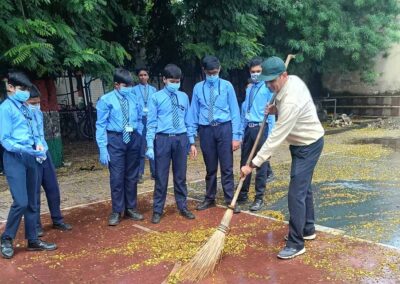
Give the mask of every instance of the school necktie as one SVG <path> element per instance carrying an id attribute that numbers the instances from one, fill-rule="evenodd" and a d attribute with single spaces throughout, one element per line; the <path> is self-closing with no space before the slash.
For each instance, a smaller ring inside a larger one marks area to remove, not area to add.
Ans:
<path id="1" fill-rule="evenodd" d="M 210 123 L 212 123 L 214 119 L 213 112 L 215 101 L 214 84 L 211 84 L 210 87 L 210 100 L 208 112 L 208 119 Z"/>
<path id="2" fill-rule="evenodd" d="M 144 90 L 143 97 L 145 105 L 147 105 L 148 97 L 148 89 L 146 85 L 144 86 L 143 87 Z"/>
<path id="3" fill-rule="evenodd" d="M 178 106 L 177 95 L 174 93 L 173 93 L 170 95 L 172 107 L 172 116 L 173 126 L 176 130 L 179 126 L 179 121 Z"/>
<path id="4" fill-rule="evenodd" d="M 123 136 L 123 141 L 126 145 L 127 144 L 129 143 L 131 138 L 129 133 L 126 128 L 128 125 L 128 102 L 126 98 L 122 96 L 121 101 L 122 112 L 123 118 L 123 132 L 122 130 Z"/>

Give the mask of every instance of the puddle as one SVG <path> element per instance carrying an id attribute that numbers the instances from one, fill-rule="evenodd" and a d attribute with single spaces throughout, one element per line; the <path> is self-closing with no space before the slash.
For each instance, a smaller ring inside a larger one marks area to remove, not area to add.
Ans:
<path id="1" fill-rule="evenodd" d="M 392 137 L 388 137 L 386 138 L 372 138 L 358 139 L 353 141 L 353 144 L 378 144 L 382 145 L 386 147 L 390 147 L 392 149 L 397 152 L 400 152 L 400 139 L 398 138 Z"/>

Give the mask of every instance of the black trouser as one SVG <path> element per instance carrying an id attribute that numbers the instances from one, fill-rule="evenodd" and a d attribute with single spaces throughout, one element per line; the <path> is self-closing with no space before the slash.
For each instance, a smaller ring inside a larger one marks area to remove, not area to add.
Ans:
<path id="1" fill-rule="evenodd" d="M 291 175 L 288 196 L 288 206 L 290 215 L 289 224 L 289 232 L 287 246 L 292 248 L 301 249 L 304 247 L 304 242 L 303 235 L 312 235 L 315 231 L 314 218 L 314 212 L 313 197 L 311 185 L 313 173 L 323 148 L 324 141 L 323 137 L 312 144 L 305 146 L 290 146 L 290 150 L 292 158 Z"/>
<path id="2" fill-rule="evenodd" d="M 0 172 L 3 172 L 4 171 L 3 162 L 3 157 L 4 149 L 0 143 Z"/>
<path id="3" fill-rule="evenodd" d="M 241 166 L 245 165 L 255 142 L 260 126 L 254 127 L 246 127 L 244 134 L 244 136 L 241 153 Z M 259 199 L 262 200 L 264 196 L 266 185 L 266 181 L 268 165 L 269 163 L 265 161 L 256 171 L 255 190 L 256 194 L 255 199 Z M 244 182 L 239 196 L 239 200 L 246 200 L 248 195 L 251 178 L 251 172 L 246 178 Z M 260 140 L 255 153 L 257 153 L 266 140 L 267 139 L 264 134 L 260 139 Z M 269 131 L 267 125 L 265 131 Z"/>

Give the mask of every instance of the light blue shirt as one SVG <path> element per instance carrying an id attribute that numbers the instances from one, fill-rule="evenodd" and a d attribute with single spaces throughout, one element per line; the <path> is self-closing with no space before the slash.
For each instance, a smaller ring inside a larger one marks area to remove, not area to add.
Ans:
<path id="1" fill-rule="evenodd" d="M 246 89 L 246 95 L 245 100 L 242 105 L 241 120 L 241 135 L 244 136 L 244 131 L 247 126 L 248 122 L 259 123 L 263 121 L 264 117 L 264 113 L 265 107 L 269 102 L 273 95 L 273 93 L 266 87 L 264 81 L 253 84 Z M 275 124 L 275 115 L 269 115 L 267 120 L 268 126 L 268 134 L 269 136 Z M 253 99 L 250 103 L 250 93 L 253 88 Z"/>
<path id="2" fill-rule="evenodd" d="M 42 145 L 38 132 L 33 122 L 33 115 L 27 107 L 27 109 L 32 119 L 27 119 L 23 114 L 21 109 L 22 103 L 12 98 L 10 95 L 0 106 L 0 142 L 7 151 L 12 152 L 20 153 L 22 148 L 31 147 L 34 145 Z"/>
<path id="3" fill-rule="evenodd" d="M 36 111 L 31 111 L 33 115 L 33 121 L 37 129 L 41 142 L 47 152 L 48 148 L 48 145 L 45 139 L 44 131 L 43 114 L 41 110 L 34 110 Z"/>
<path id="4" fill-rule="evenodd" d="M 150 96 L 151 95 L 156 92 L 157 92 L 157 89 L 151 85 L 147 84 L 146 85 L 140 84 L 139 84 L 132 88 L 132 92 L 137 96 L 138 100 L 139 101 L 142 108 L 142 110 L 143 116 L 147 116 L 148 108 L 148 100 Z M 147 97 L 146 99 L 146 95 L 147 93 Z"/>
<path id="5" fill-rule="evenodd" d="M 96 139 L 99 149 L 104 148 L 108 145 L 107 136 L 107 131 L 123 132 L 123 115 L 120 100 L 123 96 L 116 90 L 114 90 L 102 96 L 97 103 L 96 107 L 97 111 L 96 132 Z M 136 130 L 141 134 L 143 129 L 142 118 L 142 112 L 140 104 L 135 96 L 132 92 L 126 97 L 128 101 L 128 110 L 129 126 Z"/>
<path id="6" fill-rule="evenodd" d="M 174 95 L 164 88 L 162 90 L 155 93 L 150 96 L 148 104 L 149 110 L 147 118 L 147 133 L 146 135 L 147 145 L 153 145 L 153 143 L 156 133 L 177 134 L 184 133 L 186 132 L 190 142 L 192 145 L 194 142 L 194 137 L 193 132 L 189 126 L 188 122 L 189 104 L 189 100 L 186 93 L 179 91 L 177 91 Z M 177 96 L 178 105 L 179 127 L 174 129 L 173 122 L 173 109 L 171 98 L 173 95 Z"/>
<path id="7" fill-rule="evenodd" d="M 213 117 L 215 122 L 220 123 L 231 121 L 232 125 L 232 140 L 241 140 L 240 129 L 240 112 L 235 91 L 231 83 L 228 81 L 222 79 L 218 79 L 214 84 L 214 93 L 216 96 L 213 112 Z M 208 113 L 210 106 L 210 83 L 202 81 L 195 85 L 193 92 L 192 100 L 189 113 L 190 113 L 190 125 L 194 134 L 196 133 L 199 125 L 210 125 L 208 117 Z"/>

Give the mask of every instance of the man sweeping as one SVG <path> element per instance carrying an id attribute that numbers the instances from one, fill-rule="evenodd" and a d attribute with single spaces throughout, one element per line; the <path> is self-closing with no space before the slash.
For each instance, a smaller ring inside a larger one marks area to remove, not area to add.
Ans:
<path id="1" fill-rule="evenodd" d="M 318 118 L 315 106 L 310 93 L 305 83 L 297 76 L 287 74 L 284 62 L 279 57 L 271 57 L 262 63 L 262 73 L 259 77 L 259 81 L 265 81 L 269 89 L 277 95 L 274 105 L 269 105 L 266 109 L 266 113 L 277 114 L 279 118 L 275 126 L 274 130 L 250 164 L 241 168 L 242 175 L 246 176 L 251 173 L 254 168 L 258 168 L 271 157 L 282 142 L 286 140 L 290 145 L 292 160 L 288 198 L 288 206 L 290 215 L 289 224 L 289 233 L 287 237 L 286 246 L 276 255 L 282 259 L 289 259 L 305 253 L 304 239 L 315 239 L 314 211 L 312 190 L 311 185 L 314 169 L 321 154 L 324 142 L 323 138 L 324 130 Z"/>

